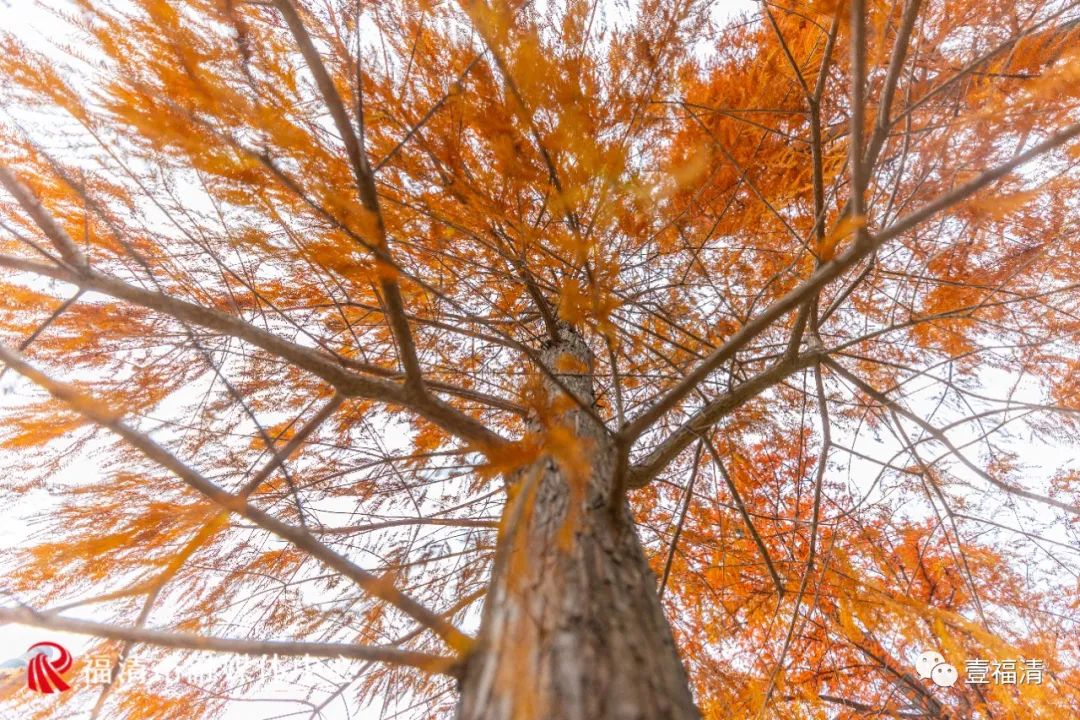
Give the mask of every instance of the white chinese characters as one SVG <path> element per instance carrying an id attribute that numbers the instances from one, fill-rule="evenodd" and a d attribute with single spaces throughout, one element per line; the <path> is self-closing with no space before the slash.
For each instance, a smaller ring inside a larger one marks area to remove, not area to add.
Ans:
<path id="1" fill-rule="evenodd" d="M 965 661 L 965 668 L 967 677 L 966 684 L 979 685 L 997 684 L 1002 685 L 1039 684 L 1043 683 L 1045 669 L 1045 662 L 1038 659 L 1010 659 L 998 661 L 991 661 L 979 659 Z"/>

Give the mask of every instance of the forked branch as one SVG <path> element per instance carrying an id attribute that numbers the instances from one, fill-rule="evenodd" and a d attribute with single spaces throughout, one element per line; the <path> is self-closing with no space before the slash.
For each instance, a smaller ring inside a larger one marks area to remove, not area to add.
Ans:
<path id="1" fill-rule="evenodd" d="M 147 435 L 130 427 L 111 409 L 98 399 L 89 396 L 73 386 L 54 380 L 29 364 L 16 352 L 0 344 L 0 360 L 80 415 L 120 436 L 125 442 L 149 460 L 172 472 L 190 487 L 223 509 L 241 516 L 299 549 L 350 579 L 372 596 L 389 603 L 434 632 L 456 651 L 463 652 L 471 645 L 470 639 L 454 626 L 385 580 L 370 573 L 319 541 L 304 528 L 286 524 L 248 502 L 245 498 L 229 493 L 183 462 Z"/>

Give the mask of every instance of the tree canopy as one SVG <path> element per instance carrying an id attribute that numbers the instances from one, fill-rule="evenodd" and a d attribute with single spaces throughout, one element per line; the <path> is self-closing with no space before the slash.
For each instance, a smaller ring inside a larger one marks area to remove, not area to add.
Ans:
<path id="1" fill-rule="evenodd" d="M 431 718 L 453 714 L 456 677 L 472 649 L 498 544 L 533 501 L 519 471 L 543 458 L 561 468 L 572 497 L 583 496 L 593 445 L 566 417 L 591 417 L 616 450 L 612 498 L 627 499 L 703 718 L 1064 718 L 1080 716 L 1080 203 L 1080 6 L 1067 0 L 825 0 L 753 3 L 736 16 L 704 0 L 74 0 L 44 3 L 49 38 L 27 30 L 0 32 L 0 365 L 4 513 L 41 515 L 33 538 L 4 552 L 0 620 L 95 635 L 116 660 L 202 651 L 353 658 L 347 677 L 304 676 L 285 712 L 315 718 L 342 705 Z M 213 718 L 234 699 L 261 691 L 222 677 L 204 686 L 114 683 L 52 697 L 10 692 L 1 705 L 41 719 L 80 711 L 96 718 Z M 962 669 L 965 659 L 1039 658 L 1048 668 L 1043 683 L 930 685 L 911 665 L 921 651 L 936 650 Z M 580 514 L 570 502 L 557 537 L 573 544 Z M 583 355 L 546 352 L 571 336 L 583 342 Z M 586 377 L 596 401 L 570 387 Z"/>

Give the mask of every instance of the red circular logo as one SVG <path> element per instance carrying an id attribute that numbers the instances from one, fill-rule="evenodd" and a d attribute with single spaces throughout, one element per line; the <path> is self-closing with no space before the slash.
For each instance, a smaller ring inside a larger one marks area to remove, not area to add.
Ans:
<path id="1" fill-rule="evenodd" d="M 30 689 L 38 692 L 47 694 L 65 691 L 71 688 L 61 676 L 71 668 L 73 661 L 71 654 L 62 646 L 53 642 L 39 642 L 29 647 L 28 654 L 32 656 L 29 661 L 27 671 L 27 684 Z"/>

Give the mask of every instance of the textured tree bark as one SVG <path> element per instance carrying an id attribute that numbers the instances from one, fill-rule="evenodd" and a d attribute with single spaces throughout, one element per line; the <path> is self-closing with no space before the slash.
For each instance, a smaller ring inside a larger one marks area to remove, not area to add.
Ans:
<path id="1" fill-rule="evenodd" d="M 574 468 L 546 456 L 511 477 L 511 491 L 477 644 L 462 677 L 458 720 L 688 720 L 700 718 L 656 592 L 656 578 L 647 564 L 626 506 L 611 510 L 611 490 L 616 454 L 604 431 L 584 411 L 575 407 L 566 412 L 563 419 L 583 445 L 587 468 Z M 548 367 L 564 369 L 559 378 L 586 403 L 593 403 L 591 360 L 587 347 L 568 327 L 563 329 L 561 341 L 543 351 Z M 558 360 L 565 353 L 580 362 L 580 372 L 566 371 L 567 359 Z"/>

